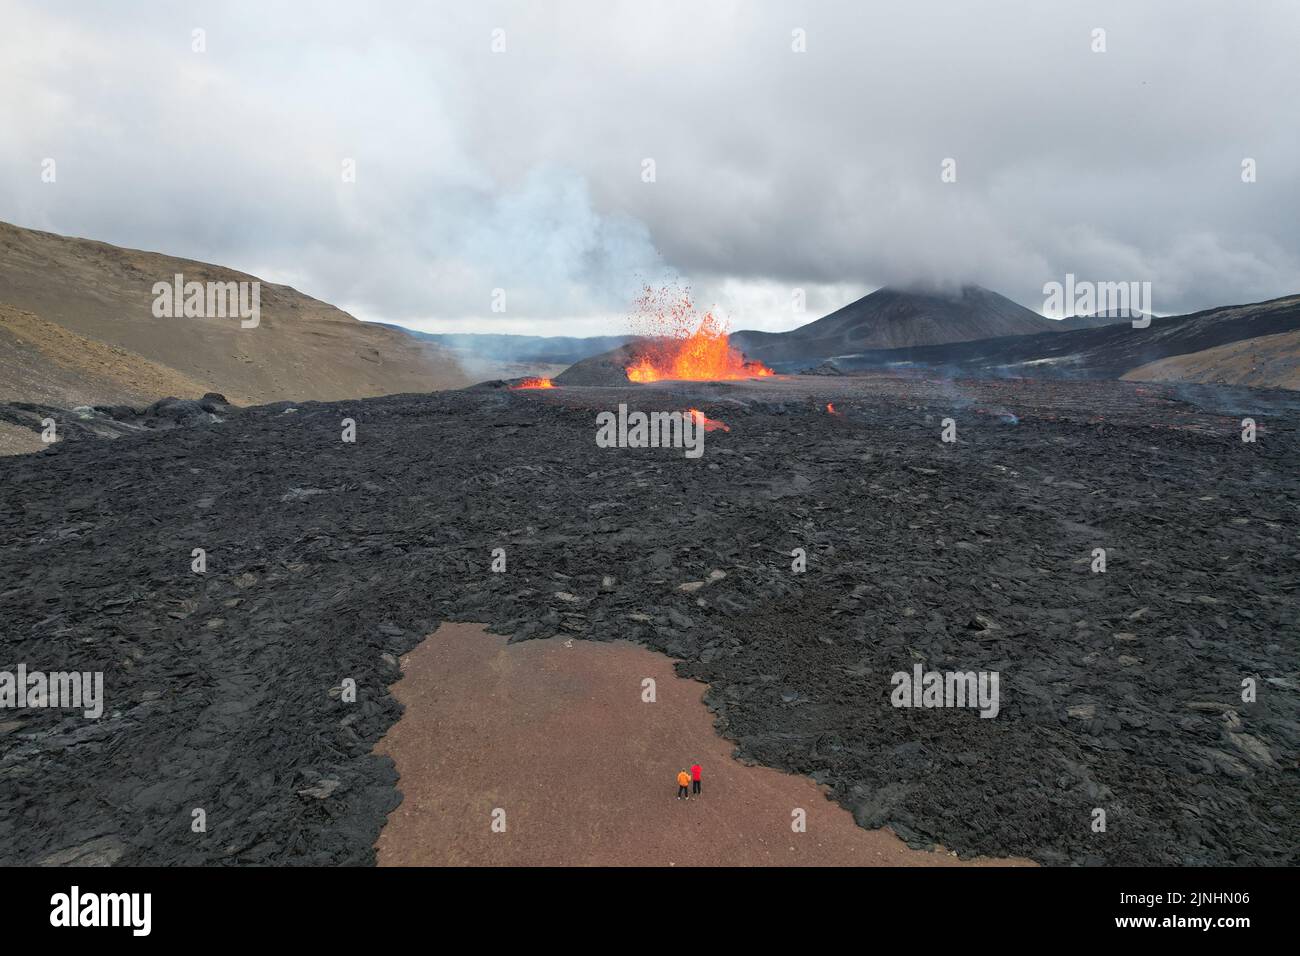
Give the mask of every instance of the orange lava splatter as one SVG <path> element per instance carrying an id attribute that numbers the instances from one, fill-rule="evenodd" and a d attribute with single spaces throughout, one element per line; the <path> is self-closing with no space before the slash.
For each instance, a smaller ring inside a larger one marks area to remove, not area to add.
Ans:
<path id="1" fill-rule="evenodd" d="M 827 403 L 826 407 L 826 411 L 830 414 L 834 415 L 837 414 L 834 408 L 833 403 Z"/>
<path id="2" fill-rule="evenodd" d="M 534 377 L 524 379 L 518 384 L 511 386 L 512 390 L 527 389 L 548 389 L 556 387 L 551 379 L 547 378 Z"/>
<path id="3" fill-rule="evenodd" d="M 693 421 L 702 423 L 706 432 L 712 431 L 720 429 L 729 433 L 730 428 L 718 420 L 710 419 L 701 411 L 692 407 L 689 411 Z"/>
<path id="4" fill-rule="evenodd" d="M 761 362 L 747 362 L 742 353 L 731 346 L 725 323 L 708 312 L 701 315 L 697 313 L 687 291 L 666 287 L 656 289 L 646 286 L 634 307 L 633 330 L 646 337 L 640 344 L 640 350 L 625 370 L 630 381 L 643 383 L 664 380 L 729 380 L 771 376 L 775 373 Z"/>

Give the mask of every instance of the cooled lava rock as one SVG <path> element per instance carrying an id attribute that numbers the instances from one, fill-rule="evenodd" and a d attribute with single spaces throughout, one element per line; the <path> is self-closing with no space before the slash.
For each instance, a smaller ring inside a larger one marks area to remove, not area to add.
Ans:
<path id="1" fill-rule="evenodd" d="M 117 439 L 60 442 L 41 454 L 0 459 L 0 669 L 103 671 L 107 708 L 98 721 L 59 709 L 0 710 L 0 863 L 88 861 L 124 864 L 367 863 L 384 816 L 400 801 L 392 764 L 371 749 L 400 713 L 387 688 L 399 675 L 395 661 L 444 620 L 484 621 L 516 641 L 559 634 L 590 640 L 630 639 L 677 657 L 679 673 L 710 683 L 706 699 L 741 758 L 815 778 L 865 826 L 890 826 L 914 844 L 937 842 L 962 854 L 1019 855 L 1058 864 L 1284 864 L 1296 862 L 1300 683 L 1296 672 L 1300 434 L 1269 393 L 1234 392 L 1260 422 L 1257 442 L 1241 442 L 1239 421 L 1173 390 L 1118 383 L 968 383 L 828 378 L 751 385 L 524 390 L 493 389 L 222 411 L 165 402 L 151 418 L 197 426 L 125 430 Z M 594 415 L 618 406 L 700 409 L 731 429 L 709 433 L 701 459 L 672 448 L 597 448 Z M 1000 712 L 893 707 L 890 675 L 924 670 L 999 673 Z M 957 442 L 939 438 L 946 417 L 957 420 Z M 1094 573 L 1095 548 L 1107 550 L 1106 572 Z M 344 418 L 356 422 L 355 443 L 342 440 Z M 505 549 L 506 571 L 492 572 L 496 548 Z M 1095 809 L 1106 810 L 1106 832 L 1094 832 Z M 193 832 L 194 810 L 204 810 L 207 831 Z"/>

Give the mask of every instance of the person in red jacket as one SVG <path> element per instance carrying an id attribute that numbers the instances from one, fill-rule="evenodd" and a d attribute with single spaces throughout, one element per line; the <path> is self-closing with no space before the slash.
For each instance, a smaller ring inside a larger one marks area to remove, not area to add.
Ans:
<path id="1" fill-rule="evenodd" d="M 692 793 L 697 796 L 701 794 L 701 787 L 702 767 L 697 763 L 690 768 L 692 783 Z"/>

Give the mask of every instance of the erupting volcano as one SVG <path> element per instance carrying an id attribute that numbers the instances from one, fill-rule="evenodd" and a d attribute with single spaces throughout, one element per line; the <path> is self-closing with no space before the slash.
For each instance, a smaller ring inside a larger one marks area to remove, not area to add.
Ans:
<path id="1" fill-rule="evenodd" d="M 771 376 L 774 371 L 760 362 L 747 362 L 740 351 L 731 346 L 725 323 L 710 312 L 697 314 L 687 291 L 662 287 L 654 290 L 647 286 L 636 303 L 633 324 L 646 338 L 625 370 L 629 381 L 643 383 L 664 380 L 729 380 Z"/>

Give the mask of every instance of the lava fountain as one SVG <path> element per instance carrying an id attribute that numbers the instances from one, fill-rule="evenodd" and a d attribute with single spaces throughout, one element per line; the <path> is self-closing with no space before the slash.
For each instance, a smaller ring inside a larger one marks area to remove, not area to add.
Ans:
<path id="1" fill-rule="evenodd" d="M 688 292 L 664 287 L 655 290 L 647 286 L 636 303 L 633 324 L 645 332 L 645 337 L 625 371 L 630 381 L 642 383 L 664 380 L 730 380 L 772 376 L 775 372 L 760 362 L 747 362 L 741 352 L 731 346 L 726 324 L 711 313 L 697 314 Z"/>

